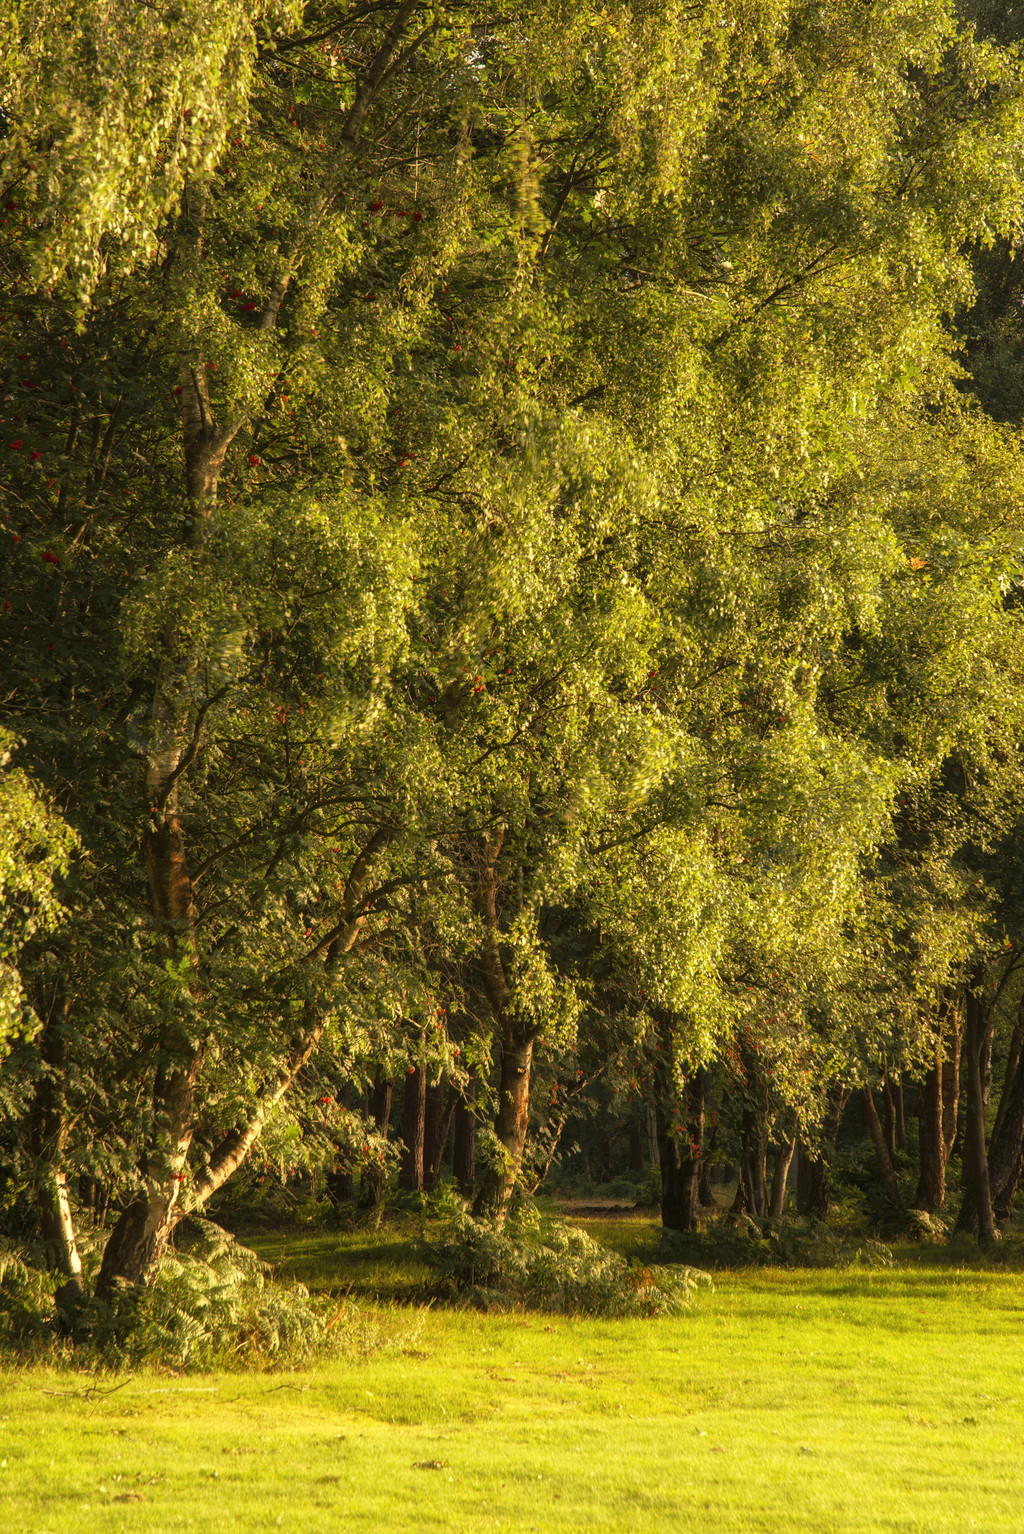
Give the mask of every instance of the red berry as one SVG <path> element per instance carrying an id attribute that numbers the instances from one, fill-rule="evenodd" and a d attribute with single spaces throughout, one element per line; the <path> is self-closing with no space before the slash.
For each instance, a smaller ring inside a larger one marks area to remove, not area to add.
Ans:
<path id="1" fill-rule="evenodd" d="M 261 460 L 257 455 L 249 455 L 248 461 L 251 466 L 260 466 Z"/>
<path id="2" fill-rule="evenodd" d="M 60 560 L 58 556 L 49 550 L 44 550 L 41 556 L 44 561 L 51 564 L 56 565 L 60 565 Z"/>

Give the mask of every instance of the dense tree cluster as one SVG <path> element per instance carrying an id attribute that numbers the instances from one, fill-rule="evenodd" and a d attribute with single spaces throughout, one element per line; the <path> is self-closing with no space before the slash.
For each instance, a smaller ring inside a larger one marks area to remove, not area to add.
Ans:
<path id="1" fill-rule="evenodd" d="M 1024 1133 L 1021 1026 L 1012 1033 L 999 1118 L 985 1142 L 992 1035 L 1020 994 L 1021 476 L 1016 248 L 1024 200 L 1022 68 L 992 16 L 921 0 L 871 7 L 854 0 L 620 0 L 607 4 L 242 3 L 140 8 L 119 0 L 11 8 L 0 91 L 2 642 L 0 1149 L 9 1194 L 74 1281 L 78 1203 L 99 1198 L 111 1215 L 99 1291 L 148 1279 L 181 1215 L 201 1207 L 254 1155 L 328 1170 L 340 1192 L 380 1197 L 394 1082 L 401 1081 L 405 1185 L 435 1176 L 453 1122 L 458 1173 L 500 1220 L 519 1180 L 541 1176 L 588 1092 L 657 1143 L 666 1223 L 689 1226 L 711 1155 L 741 1162 L 739 1201 L 758 1218 L 778 1211 L 798 1135 L 806 1208 L 827 1206 L 827 1148 L 850 1093 L 859 1093 L 893 1195 L 902 1080 L 918 1082 L 922 1209 L 941 1205 L 964 1060 L 966 1223 L 986 1237 L 1012 1204 Z"/>

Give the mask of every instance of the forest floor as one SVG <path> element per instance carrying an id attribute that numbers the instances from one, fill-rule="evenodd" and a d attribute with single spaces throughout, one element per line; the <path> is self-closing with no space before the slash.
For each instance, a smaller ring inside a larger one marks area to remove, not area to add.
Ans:
<path id="1" fill-rule="evenodd" d="M 373 1352 L 291 1373 L 132 1374 L 99 1376 L 0 1362 L 0 1527 L 26 1534 L 234 1534 L 411 1531 L 685 1531 L 689 1534 L 875 1534 L 880 1531 L 1019 1533 L 1024 1521 L 1019 1459 L 1024 1435 L 1024 1273 L 930 1248 L 884 1269 L 808 1270 L 757 1269 L 720 1273 L 683 1316 L 651 1321 L 570 1320 L 540 1315 L 491 1315 L 376 1302 L 383 1344 Z M 314 1287 L 408 1298 L 421 1277 L 401 1225 L 373 1230 L 255 1238 L 261 1253 Z M 655 1241 L 651 1216 L 586 1221 L 593 1235 L 638 1251 Z"/>

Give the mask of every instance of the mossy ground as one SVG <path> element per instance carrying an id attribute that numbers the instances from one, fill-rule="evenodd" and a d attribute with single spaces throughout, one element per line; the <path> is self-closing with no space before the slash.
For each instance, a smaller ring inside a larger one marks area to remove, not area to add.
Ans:
<path id="1" fill-rule="evenodd" d="M 806 1271 L 756 1270 L 720 1274 L 687 1314 L 667 1320 L 617 1322 L 440 1311 L 411 1305 L 379 1312 L 385 1345 L 369 1355 L 292 1374 L 95 1376 L 40 1367 L 0 1368 L 0 1527 L 29 1534 L 143 1534 L 416 1530 L 686 1530 L 722 1534 L 1019 1531 L 1024 1521 L 1019 1462 L 1024 1435 L 1024 1365 L 1018 1340 L 1024 1316 L 1024 1274 L 936 1251 L 884 1270 Z M 409 1298 L 421 1278 L 399 1228 L 267 1239 L 256 1243 L 296 1276 L 336 1292 L 368 1290 L 374 1270 L 389 1294 Z M 591 1230 L 640 1255 L 654 1243 L 650 1221 L 595 1221 Z"/>

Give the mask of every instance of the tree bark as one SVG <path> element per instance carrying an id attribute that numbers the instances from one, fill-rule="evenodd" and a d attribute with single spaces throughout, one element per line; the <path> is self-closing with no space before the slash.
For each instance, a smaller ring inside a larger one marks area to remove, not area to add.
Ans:
<path id="1" fill-rule="evenodd" d="M 773 1174 L 769 1210 L 769 1214 L 772 1219 L 779 1219 L 784 1211 L 789 1175 L 797 1144 L 799 1121 L 797 1117 L 791 1137 L 781 1144 L 776 1159 Z"/>
<path id="2" fill-rule="evenodd" d="M 830 1203 L 832 1154 L 849 1093 L 845 1088 L 834 1086 L 829 1091 L 826 1112 L 816 1153 L 812 1155 L 805 1150 L 801 1153 L 798 1181 L 798 1213 L 823 1221 L 827 1220 Z"/>
<path id="3" fill-rule="evenodd" d="M 941 1058 L 937 1058 L 935 1065 L 929 1069 L 920 1085 L 918 1099 L 919 1176 L 912 1207 L 933 1213 L 941 1208 L 945 1197 L 945 1179 L 946 1157 L 943 1133 Z"/>
<path id="4" fill-rule="evenodd" d="M 936 1032 L 934 1064 L 926 1073 L 918 1094 L 919 1177 L 912 1207 L 931 1212 L 941 1209 L 945 1198 L 947 1165 L 956 1137 L 959 1090 L 959 1065 L 963 1026 L 961 1005 L 958 998 L 948 996 L 944 1002 Z"/>
<path id="5" fill-rule="evenodd" d="M 697 1191 L 698 1201 L 701 1208 L 716 1208 L 717 1204 L 711 1188 L 710 1176 L 712 1159 L 718 1135 L 718 1122 L 716 1114 L 710 1134 L 706 1139 L 701 1155 L 698 1173 L 698 1187 Z"/>
<path id="6" fill-rule="evenodd" d="M 495 1143 L 474 1202 L 474 1215 L 491 1217 L 498 1225 L 503 1224 L 520 1173 L 528 1129 L 531 1073 L 534 1043 L 538 1030 L 520 1031 L 508 1014 L 509 986 L 499 946 L 498 863 L 505 840 L 504 828 L 482 846 L 476 880 L 475 905 L 483 927 L 473 983 L 476 1006 L 491 1017 L 495 1039 L 500 1041 L 498 1108 L 494 1126 Z"/>
<path id="7" fill-rule="evenodd" d="M 524 1039 L 510 1039 L 501 1047 L 499 1101 L 495 1127 L 497 1154 L 488 1166 L 474 1205 L 474 1215 L 491 1215 L 499 1224 L 504 1221 L 521 1166 L 528 1128 L 529 1096 L 534 1038 L 532 1034 Z"/>
<path id="8" fill-rule="evenodd" d="M 890 1203 L 898 1210 L 904 1209 L 901 1194 L 882 1125 L 879 1119 L 871 1087 L 866 1084 L 863 1089 L 863 1098 L 869 1131 L 874 1147 L 881 1175 L 883 1188 Z"/>
<path id="9" fill-rule="evenodd" d="M 422 1191 L 424 1184 L 424 1152 L 426 1105 L 426 1072 L 422 1066 L 416 1066 L 406 1075 L 402 1122 L 402 1134 L 403 1146 L 400 1168 L 399 1183 L 403 1190 L 413 1192 Z"/>
<path id="10" fill-rule="evenodd" d="M 956 1230 L 976 1234 L 980 1245 L 989 1245 L 997 1238 L 985 1144 L 984 1061 L 992 1025 L 985 1016 L 979 977 L 975 976 L 968 989 L 965 1001 L 965 1058 L 967 1069 L 967 1116 L 964 1141 L 964 1194 L 956 1226 Z"/>
<path id="11" fill-rule="evenodd" d="M 698 1172 L 704 1139 L 706 1071 L 701 1067 L 686 1085 L 684 1096 L 686 1118 L 681 1136 L 674 1134 L 668 1112 L 659 1102 L 657 1107 L 659 1160 L 661 1175 L 661 1212 L 663 1228 L 690 1232 L 697 1228 L 698 1192 Z"/>
<path id="12" fill-rule="evenodd" d="M 767 1216 L 767 1174 L 766 1170 L 767 1136 L 765 1124 L 760 1115 L 748 1109 L 744 1109 L 742 1117 L 741 1144 L 741 1178 L 746 1189 L 747 1211 L 759 1220 Z"/>
<path id="13" fill-rule="evenodd" d="M 388 1136 L 392 1102 L 393 1082 L 378 1072 L 369 1096 L 369 1112 L 379 1135 L 386 1140 Z M 363 1172 L 359 1202 L 361 1208 L 372 1209 L 378 1206 L 383 1195 L 384 1172 L 382 1167 L 376 1166 Z"/>
<path id="14" fill-rule="evenodd" d="M 475 1180 L 475 1157 L 477 1120 L 475 1107 L 477 1091 L 477 1079 L 472 1075 L 455 1107 L 455 1135 L 453 1151 L 453 1176 L 465 1195 L 469 1196 L 473 1191 Z"/>
<path id="15" fill-rule="evenodd" d="M 896 1149 L 903 1154 L 906 1150 L 905 1108 L 902 1079 L 898 1077 L 891 1083 L 891 1087 L 895 1116 L 895 1135 Z"/>
<path id="16" fill-rule="evenodd" d="M 1002 1089 L 992 1132 L 992 1143 L 998 1138 L 1013 1093 L 1024 1040 L 1024 999 L 1022 999 L 1009 1045 Z"/>
<path id="17" fill-rule="evenodd" d="M 439 1183 L 457 1098 L 442 1075 L 437 1084 L 427 1086 L 426 1114 L 424 1148 L 424 1184 L 427 1189 L 435 1189 Z"/>
<path id="18" fill-rule="evenodd" d="M 69 1053 L 67 1030 L 69 1006 L 62 977 L 57 984 L 39 1042 L 43 1071 L 36 1086 L 29 1116 L 29 1140 L 35 1167 L 35 1192 L 41 1237 L 47 1264 L 68 1279 L 68 1298 L 82 1299 L 82 1266 L 76 1238 L 64 1163 L 64 1153 L 67 1131 L 65 1092 Z"/>
<path id="19" fill-rule="evenodd" d="M 896 1114 L 895 1103 L 889 1077 L 887 1073 L 883 1078 L 882 1086 L 884 1113 L 883 1134 L 890 1161 L 894 1160 L 896 1152 Z"/>

